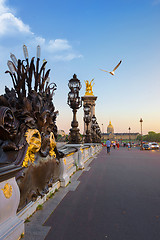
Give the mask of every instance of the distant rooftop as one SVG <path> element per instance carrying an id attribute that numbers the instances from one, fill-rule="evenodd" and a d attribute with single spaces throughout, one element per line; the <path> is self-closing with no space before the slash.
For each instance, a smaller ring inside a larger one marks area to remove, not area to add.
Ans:
<path id="1" fill-rule="evenodd" d="M 129 135 L 129 133 L 114 133 L 114 135 L 118 136 L 119 135 Z M 138 135 L 140 133 L 136 132 L 138 133 L 130 133 L 130 135 Z M 109 135 L 111 133 L 102 133 L 102 135 Z"/>

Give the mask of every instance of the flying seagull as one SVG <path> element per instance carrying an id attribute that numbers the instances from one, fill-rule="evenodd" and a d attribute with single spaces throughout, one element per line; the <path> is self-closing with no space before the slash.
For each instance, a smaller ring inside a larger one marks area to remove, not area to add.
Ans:
<path id="1" fill-rule="evenodd" d="M 110 72 L 102 69 L 99 70 L 110 73 L 112 75 L 116 75 L 114 73 L 115 71 L 120 65 L 122 61 L 122 59 L 113 70 L 113 71 Z"/>

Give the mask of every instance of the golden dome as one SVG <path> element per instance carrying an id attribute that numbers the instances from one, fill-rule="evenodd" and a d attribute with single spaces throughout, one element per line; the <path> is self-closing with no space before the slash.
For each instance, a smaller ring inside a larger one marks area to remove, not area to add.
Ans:
<path id="1" fill-rule="evenodd" d="M 111 123 L 111 121 L 109 121 L 109 124 L 107 128 L 107 133 L 114 133 L 114 129 Z"/>

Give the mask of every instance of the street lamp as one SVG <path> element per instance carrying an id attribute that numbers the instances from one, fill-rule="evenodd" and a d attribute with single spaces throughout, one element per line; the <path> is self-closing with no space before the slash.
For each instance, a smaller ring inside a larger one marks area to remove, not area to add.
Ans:
<path id="1" fill-rule="evenodd" d="M 102 124 L 102 136 L 103 134 L 102 143 L 104 140 L 104 134 L 103 123 Z"/>
<path id="2" fill-rule="evenodd" d="M 141 117 L 140 121 L 141 129 L 141 150 L 143 150 L 142 145 L 142 125 L 143 121 Z"/>
<path id="3" fill-rule="evenodd" d="M 98 125 L 96 129 L 97 141 L 99 144 L 101 141 L 101 131 L 99 125 Z"/>
<path id="4" fill-rule="evenodd" d="M 129 141 L 131 147 L 130 133 L 131 128 L 130 127 L 128 128 L 129 132 Z"/>
<path id="5" fill-rule="evenodd" d="M 95 143 L 96 143 L 96 132 L 95 134 L 96 126 L 96 119 L 95 115 L 93 115 L 91 120 L 92 122 L 90 123 L 92 123 L 91 127 L 92 133 L 91 131 L 92 142 Z"/>
<path id="6" fill-rule="evenodd" d="M 91 120 L 90 111 L 91 110 L 89 105 L 87 104 L 85 104 L 84 107 L 84 122 L 85 122 L 87 127 L 86 131 L 85 140 L 84 139 L 85 143 L 91 143 L 92 142 L 91 139 L 90 129 L 89 131 L 88 126 Z"/>
<path id="7" fill-rule="evenodd" d="M 78 120 L 77 122 L 76 117 L 77 109 L 79 109 L 82 105 L 81 100 L 79 96 L 79 92 L 81 88 L 81 84 L 79 79 L 77 78 L 76 74 L 74 74 L 72 79 L 69 80 L 68 87 L 70 88 L 70 92 L 68 93 L 68 97 L 67 104 L 72 108 L 73 114 L 73 120 L 71 124 L 72 128 L 70 130 L 70 136 L 69 143 L 73 143 L 75 144 L 80 143 L 80 135 L 78 127 Z"/>

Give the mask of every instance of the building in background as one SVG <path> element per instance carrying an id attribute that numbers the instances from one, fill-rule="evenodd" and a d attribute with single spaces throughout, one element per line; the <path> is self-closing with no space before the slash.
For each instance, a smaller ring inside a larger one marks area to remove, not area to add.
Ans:
<path id="1" fill-rule="evenodd" d="M 109 121 L 109 124 L 107 128 L 107 133 L 102 133 L 102 140 L 105 140 L 110 139 L 112 141 L 130 141 L 128 140 L 134 141 L 138 138 L 136 137 L 140 134 L 138 132 L 136 133 L 114 133 L 114 128 L 111 123 L 111 121 Z"/>

